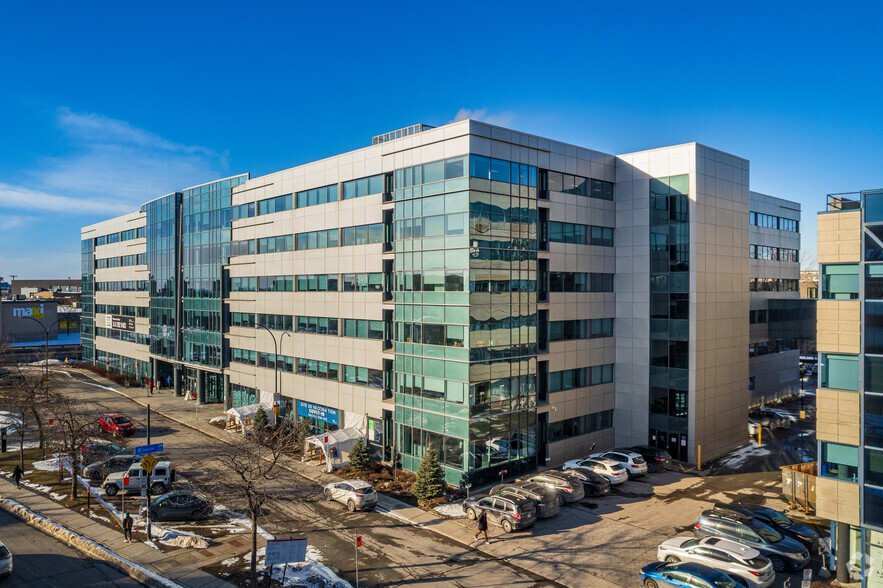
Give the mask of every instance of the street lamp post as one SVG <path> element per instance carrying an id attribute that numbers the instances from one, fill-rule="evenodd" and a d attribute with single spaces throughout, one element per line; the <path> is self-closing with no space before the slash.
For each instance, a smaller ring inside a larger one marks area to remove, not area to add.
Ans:
<path id="1" fill-rule="evenodd" d="M 286 335 L 291 336 L 291 332 L 284 331 L 278 340 L 276 338 L 272 331 L 267 327 L 258 325 L 258 328 L 261 328 L 267 331 L 271 336 L 274 342 L 274 376 L 275 380 L 274 385 L 274 407 L 277 402 L 281 410 L 281 398 L 279 390 L 278 367 L 278 359 L 281 343 Z M 278 425 L 278 413 L 275 409 L 273 422 L 274 426 Z"/>
<path id="2" fill-rule="evenodd" d="M 37 323 L 44 330 L 46 343 L 45 342 L 46 350 L 46 355 L 44 369 L 44 382 L 48 380 L 49 343 L 49 336 L 52 328 L 59 323 L 61 319 L 58 319 L 47 328 L 40 321 L 35 318 L 31 317 L 24 317 Z"/>

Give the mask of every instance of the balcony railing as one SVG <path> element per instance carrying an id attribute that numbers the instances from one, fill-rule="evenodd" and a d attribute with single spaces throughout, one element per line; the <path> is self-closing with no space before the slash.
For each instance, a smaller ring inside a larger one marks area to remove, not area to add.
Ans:
<path id="1" fill-rule="evenodd" d="M 849 192 L 847 193 L 829 194 L 827 197 L 827 211 L 834 211 L 857 210 L 861 208 L 861 192 Z"/>

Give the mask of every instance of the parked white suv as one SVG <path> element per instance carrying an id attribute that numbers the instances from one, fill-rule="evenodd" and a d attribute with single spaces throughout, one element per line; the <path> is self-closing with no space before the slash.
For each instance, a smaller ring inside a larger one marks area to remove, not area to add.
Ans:
<path id="1" fill-rule="evenodd" d="M 606 452 L 591 454 L 589 458 L 603 458 L 612 460 L 623 466 L 630 478 L 642 476 L 647 473 L 648 469 L 646 462 L 640 454 L 626 450 L 611 450 Z"/>
<path id="2" fill-rule="evenodd" d="M 118 492 L 129 493 L 140 493 L 142 488 L 146 488 L 148 476 L 146 471 L 141 468 L 140 463 L 131 465 L 128 470 L 110 474 L 101 486 L 107 496 L 115 496 Z M 159 461 L 155 467 L 150 477 L 150 490 L 152 495 L 158 496 L 165 493 L 174 481 L 175 473 L 169 461 Z"/>
<path id="3" fill-rule="evenodd" d="M 624 483 L 628 479 L 628 475 L 625 470 L 619 463 L 609 459 L 601 458 L 586 458 L 567 461 L 562 467 L 563 471 L 575 468 L 587 468 L 603 476 L 609 480 L 612 486 Z"/>

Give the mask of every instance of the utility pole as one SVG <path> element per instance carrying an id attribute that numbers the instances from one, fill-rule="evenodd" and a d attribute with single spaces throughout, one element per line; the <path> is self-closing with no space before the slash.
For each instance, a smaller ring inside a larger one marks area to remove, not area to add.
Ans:
<path id="1" fill-rule="evenodd" d="M 291 332 L 285 331 L 283 332 L 278 341 L 272 331 L 267 327 L 258 324 L 258 328 L 261 328 L 267 331 L 271 336 L 274 342 L 274 375 L 275 379 L 274 388 L 274 399 L 273 397 L 274 407 L 278 402 L 281 406 L 281 396 L 279 390 L 279 376 L 278 371 L 280 346 L 286 335 L 291 336 Z M 278 413 L 275 409 L 274 412 L 273 425 L 278 426 Z"/>

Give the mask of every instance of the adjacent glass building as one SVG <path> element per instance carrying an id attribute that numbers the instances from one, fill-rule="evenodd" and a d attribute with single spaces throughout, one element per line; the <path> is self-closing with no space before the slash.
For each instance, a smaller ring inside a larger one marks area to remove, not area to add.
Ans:
<path id="1" fill-rule="evenodd" d="M 280 418 L 305 420 L 314 432 L 351 427 L 365 435 L 378 456 L 415 471 L 428 446 L 436 448 L 450 484 L 481 483 L 547 466 L 617 445 L 653 443 L 690 462 L 700 445 L 707 460 L 742 444 L 748 403 L 749 247 L 748 161 L 694 143 L 616 156 L 473 121 L 461 121 L 438 128 L 416 125 L 378 136 L 369 147 L 256 178 L 237 176 L 183 190 L 145 204 L 140 212 L 83 228 L 84 301 L 94 284 L 94 309 L 84 317 L 84 343 L 93 362 L 113 356 L 124 373 L 152 377 L 199 402 L 233 405 L 278 403 Z"/>
<path id="2" fill-rule="evenodd" d="M 818 213 L 820 281 L 819 287 L 817 343 L 820 363 L 819 386 L 817 397 L 818 478 L 816 485 L 817 514 L 831 520 L 838 579 L 842 581 L 860 577 L 864 587 L 883 587 L 883 421 L 883 286 L 883 190 L 868 190 L 858 193 L 829 195 L 827 211 Z"/>

